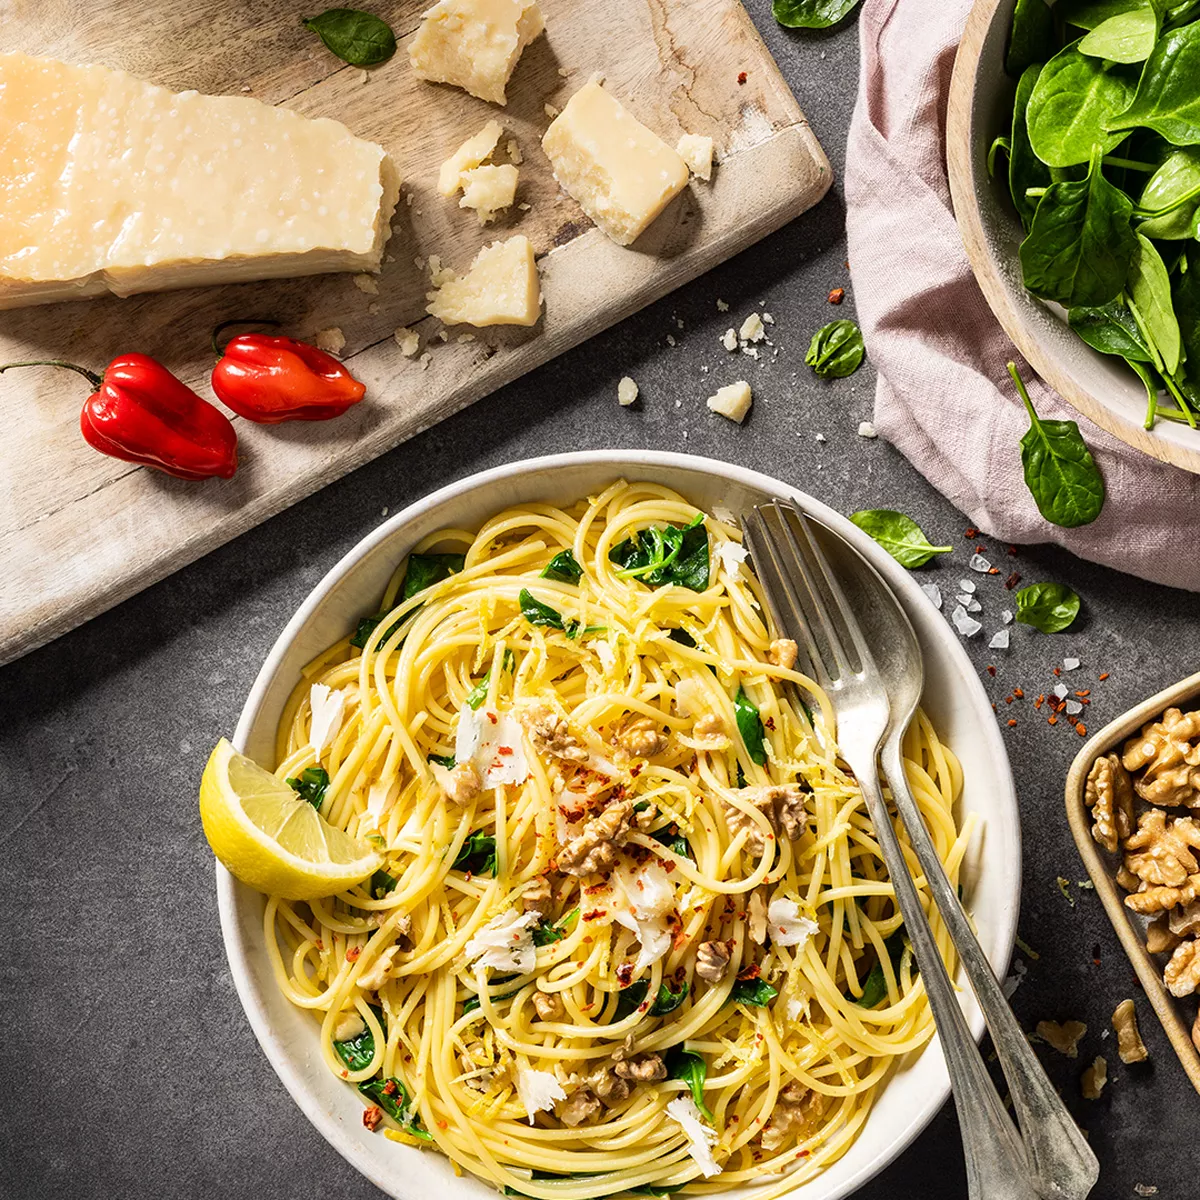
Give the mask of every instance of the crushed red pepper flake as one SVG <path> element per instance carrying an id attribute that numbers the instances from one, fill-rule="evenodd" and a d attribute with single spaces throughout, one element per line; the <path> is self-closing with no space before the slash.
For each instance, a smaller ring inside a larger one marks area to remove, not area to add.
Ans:
<path id="1" fill-rule="evenodd" d="M 1009 727 L 1013 727 L 1017 725 L 1016 719 L 1010 719 L 1006 722 Z"/>
<path id="2" fill-rule="evenodd" d="M 1057 715 L 1052 714 L 1048 718 L 1048 724 L 1052 725 L 1056 724 L 1058 719 Z"/>
<path id="3" fill-rule="evenodd" d="M 346 960 L 353 963 L 360 957 L 362 950 L 362 946 L 355 946 L 350 948 L 346 952 Z"/>
<path id="4" fill-rule="evenodd" d="M 1101 681 L 1106 681 L 1109 677 L 1109 672 L 1104 672 L 1099 675 L 1098 678 Z"/>
<path id="5" fill-rule="evenodd" d="M 1061 668 L 1055 667 L 1051 672 L 1057 677 L 1061 676 L 1062 672 Z"/>
<path id="6" fill-rule="evenodd" d="M 1045 694 L 1039 694 L 1036 700 L 1034 705 L 1036 709 L 1040 709 L 1046 699 Z"/>
<path id="7" fill-rule="evenodd" d="M 842 303 L 845 295 L 845 289 L 840 286 L 829 291 L 827 299 L 830 304 L 839 305 Z"/>
<path id="8" fill-rule="evenodd" d="M 996 674 L 996 669 L 994 665 L 989 664 L 986 669 L 990 676 L 994 677 Z"/>
<path id="9" fill-rule="evenodd" d="M 1016 687 L 1013 691 L 1013 695 L 1018 698 L 1024 698 L 1024 692 L 1020 687 Z"/>
<path id="10" fill-rule="evenodd" d="M 1005 588 L 1008 590 L 1012 590 L 1021 581 L 1021 576 L 1018 572 L 1014 572 L 1009 575 L 1005 582 Z"/>
<path id="11" fill-rule="evenodd" d="M 1010 694 L 1006 699 L 1006 704 L 1012 705 L 1014 698 L 1014 696 Z"/>
<path id="12" fill-rule="evenodd" d="M 982 554 L 986 550 L 986 546 L 982 544 L 975 544 L 975 553 Z"/>
<path id="13" fill-rule="evenodd" d="M 964 531 L 964 536 L 969 540 L 973 540 L 978 537 L 978 530 L 973 527 L 969 527 Z"/>
<path id="14" fill-rule="evenodd" d="M 1017 555 L 1017 547 L 1013 545 L 1009 545 L 1006 550 L 1006 552 L 1009 556 L 1014 557 Z"/>
<path id="15" fill-rule="evenodd" d="M 382 1110 L 377 1106 L 373 1105 L 364 1109 L 362 1119 L 363 1124 L 368 1130 L 373 1132 L 381 1123 L 383 1116 Z"/>
<path id="16" fill-rule="evenodd" d="M 993 576 L 997 576 L 1001 573 L 999 568 L 994 566 L 989 569 L 987 573 Z"/>
<path id="17" fill-rule="evenodd" d="M 1090 689 L 1084 689 L 1075 691 L 1075 696 L 1082 698 L 1090 696 Z"/>
<path id="18" fill-rule="evenodd" d="M 747 81 L 747 71 L 740 71 L 737 77 L 737 83 L 740 85 L 744 85 Z"/>
<path id="19" fill-rule="evenodd" d="M 1087 733 L 1087 729 L 1085 723 L 1080 722 L 1075 726 L 1077 734 L 1081 737 L 1085 737 Z"/>

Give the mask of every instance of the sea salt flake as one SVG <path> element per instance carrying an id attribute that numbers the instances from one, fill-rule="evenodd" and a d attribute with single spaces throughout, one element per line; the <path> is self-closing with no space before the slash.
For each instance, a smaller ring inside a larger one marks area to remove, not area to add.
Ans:
<path id="1" fill-rule="evenodd" d="M 704 1176 L 711 1177 L 720 1173 L 722 1169 L 712 1154 L 712 1147 L 718 1140 L 719 1136 L 716 1131 L 704 1122 L 693 1098 L 688 1094 L 672 1100 L 666 1107 L 666 1113 L 680 1125 L 688 1139 L 688 1153 L 699 1166 Z"/>
<path id="2" fill-rule="evenodd" d="M 1065 712 L 1072 716 L 1080 714 L 1083 710 L 1083 706 L 1078 700 L 1067 700 L 1065 707 Z"/>
<path id="3" fill-rule="evenodd" d="M 961 604 L 952 611 L 951 620 L 954 626 L 961 636 L 969 638 L 977 635 L 982 630 L 982 624 L 970 616 Z"/>
<path id="4" fill-rule="evenodd" d="M 989 573 L 993 567 L 990 561 L 976 552 L 969 561 L 968 565 L 970 569 L 978 573 L 985 574 Z"/>
<path id="5" fill-rule="evenodd" d="M 1157 1195 L 1159 1190 L 1156 1185 L 1150 1185 L 1142 1183 L 1136 1183 L 1133 1188 L 1134 1192 L 1138 1195 L 1144 1197 Z"/>
<path id="6" fill-rule="evenodd" d="M 1012 611 L 1006 609 L 1001 612 L 1001 619 L 1004 624 L 1009 624 L 1013 622 L 1014 616 Z"/>
<path id="7" fill-rule="evenodd" d="M 519 1097 L 526 1110 L 528 1122 L 532 1126 L 536 1112 L 551 1110 L 555 1102 L 566 1099 L 566 1093 L 553 1073 L 523 1068 L 517 1070 L 517 1089 Z"/>
<path id="8" fill-rule="evenodd" d="M 1010 645 L 1010 630 L 1006 627 L 999 630 L 994 634 L 989 643 L 989 648 L 996 649 L 1008 649 Z"/>
<path id="9" fill-rule="evenodd" d="M 1063 659 L 1063 669 L 1069 671 L 1073 671 L 1079 668 L 1081 664 L 1080 660 L 1077 658 L 1068 657 Z"/>
<path id="10" fill-rule="evenodd" d="M 977 584 L 968 577 L 959 581 L 959 589 L 963 592 L 974 594 L 977 588 Z"/>
<path id="11" fill-rule="evenodd" d="M 942 608 L 943 600 L 940 588 L 937 584 L 929 583 L 920 585 L 921 590 L 935 607 L 940 610 Z"/>
<path id="12" fill-rule="evenodd" d="M 1059 699 L 1065 699 L 1068 694 L 1068 688 L 1061 683 L 1056 685 L 1053 690 L 1053 694 Z"/>

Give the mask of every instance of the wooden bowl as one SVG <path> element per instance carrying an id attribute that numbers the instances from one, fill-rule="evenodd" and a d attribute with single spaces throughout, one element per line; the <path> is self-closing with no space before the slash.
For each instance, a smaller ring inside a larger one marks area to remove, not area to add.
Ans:
<path id="1" fill-rule="evenodd" d="M 980 287 L 999 323 L 1037 373 L 1080 413 L 1122 441 L 1162 461 L 1200 474 L 1200 432 L 1162 420 L 1150 432 L 1143 428 L 1147 397 L 1142 383 L 1121 360 L 1095 352 L 1068 327 L 1063 309 L 1038 301 L 1023 286 L 1017 248 L 1024 234 L 1008 193 L 1006 177 L 988 178 L 986 154 L 995 137 L 1008 132 L 1016 83 L 1003 68 L 1014 0 L 975 0 L 957 54 L 949 96 L 947 124 L 947 162 L 953 206 L 968 258 Z"/>
<path id="2" fill-rule="evenodd" d="M 1086 779 L 1096 759 L 1122 746 L 1125 740 L 1170 707 L 1195 708 L 1200 701 L 1200 674 L 1195 674 L 1151 697 L 1108 724 L 1087 742 L 1072 764 L 1066 783 L 1066 811 L 1072 834 L 1095 889 L 1150 1002 L 1194 1087 L 1200 1092 L 1200 1054 L 1190 1036 L 1192 1018 L 1187 1002 L 1173 997 L 1162 982 L 1162 962 L 1147 952 L 1145 945 L 1145 929 L 1149 921 L 1124 906 L 1124 892 L 1116 883 L 1115 875 L 1120 863 L 1117 855 L 1108 855 L 1091 836 L 1091 817 L 1084 798 Z"/>

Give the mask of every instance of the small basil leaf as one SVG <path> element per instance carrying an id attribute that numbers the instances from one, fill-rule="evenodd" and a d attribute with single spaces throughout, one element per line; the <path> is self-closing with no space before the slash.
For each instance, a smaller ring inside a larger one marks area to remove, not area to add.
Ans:
<path id="1" fill-rule="evenodd" d="M 378 65 L 390 59 L 396 51 L 396 41 L 392 30 L 388 24 L 378 17 L 355 9 L 333 8 L 313 18 L 304 19 L 301 24 L 317 34 L 328 49 L 345 62 L 358 66 Z"/>
<path id="2" fill-rule="evenodd" d="M 854 322 L 844 319 L 831 322 L 814 333 L 804 360 L 820 378 L 839 378 L 849 376 L 859 367 L 864 357 L 865 349 L 861 332 Z"/>
<path id="3" fill-rule="evenodd" d="M 858 4 L 859 0 L 773 0 L 772 13 L 777 22 L 785 27 L 822 29 L 831 27 L 846 17 Z"/>
<path id="4" fill-rule="evenodd" d="M 571 550 L 564 550 L 555 555 L 541 572 L 541 577 L 569 584 L 578 584 L 582 576 L 582 569 Z"/>
<path id="5" fill-rule="evenodd" d="M 707 1063 L 701 1055 L 686 1050 L 680 1045 L 669 1050 L 666 1056 L 666 1064 L 669 1078 L 687 1082 L 697 1108 L 711 1122 L 714 1118 L 704 1101 L 704 1085 L 707 1075 Z"/>
<path id="6" fill-rule="evenodd" d="M 930 543 L 918 525 L 906 515 L 894 510 L 879 509 L 875 510 L 864 510 L 851 514 L 850 520 L 870 536 L 904 567 L 912 569 L 924 566 L 934 555 L 952 552 L 953 546 L 935 546 Z"/>
<path id="7" fill-rule="evenodd" d="M 327 771 L 320 767 L 310 767 L 303 770 L 299 777 L 288 777 L 285 782 L 304 800 L 319 812 L 323 803 L 330 781 Z"/>
<path id="8" fill-rule="evenodd" d="M 737 726 L 750 758 L 756 765 L 765 766 L 769 760 L 764 746 L 765 732 L 759 710 L 746 695 L 743 688 L 739 687 L 734 703 Z"/>
<path id="9" fill-rule="evenodd" d="M 1072 625 L 1079 613 L 1081 604 L 1079 595 L 1065 585 L 1053 582 L 1046 582 L 1027 586 L 1016 593 L 1016 620 L 1049 634 L 1063 631 Z"/>

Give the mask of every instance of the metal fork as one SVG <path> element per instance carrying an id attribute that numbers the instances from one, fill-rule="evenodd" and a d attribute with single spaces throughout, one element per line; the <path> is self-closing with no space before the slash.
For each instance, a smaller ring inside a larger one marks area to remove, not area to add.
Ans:
<path id="1" fill-rule="evenodd" d="M 806 518 L 793 506 L 778 502 L 757 507 L 745 522 L 748 543 L 777 628 L 804 648 L 814 678 L 829 694 L 835 710 L 839 750 L 861 787 L 929 1000 L 947 1064 L 961 1126 L 970 1200 L 1085 1200 L 1098 1178 L 1098 1162 L 1044 1073 L 1011 1012 L 945 873 L 904 779 L 899 745 L 921 692 L 923 669 L 915 635 L 895 596 L 858 552 L 821 525 L 822 537 L 836 540 L 840 561 L 856 573 L 858 608 L 873 619 L 874 632 L 885 634 L 884 660 L 892 669 L 885 681 L 850 605 Z M 893 799 L 987 1020 L 1025 1137 L 1023 1142 L 995 1090 L 965 1020 L 931 930 L 880 789 L 877 760 L 881 745 Z"/>

